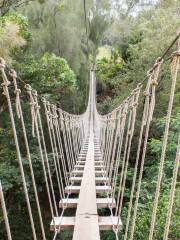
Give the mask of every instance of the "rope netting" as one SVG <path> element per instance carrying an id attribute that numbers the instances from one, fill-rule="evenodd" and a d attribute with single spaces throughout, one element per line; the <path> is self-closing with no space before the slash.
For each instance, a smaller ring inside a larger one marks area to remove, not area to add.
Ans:
<path id="1" fill-rule="evenodd" d="M 68 199 L 70 192 L 65 194 L 64 189 L 69 183 L 69 175 L 73 168 L 78 157 L 87 127 L 87 113 L 78 116 L 70 114 L 57 107 L 56 105 L 50 103 L 44 98 L 39 97 L 36 90 L 32 89 L 32 87 L 28 84 L 24 86 L 23 93 L 27 98 L 31 119 L 32 133 L 32 137 L 37 139 L 37 143 L 39 151 L 39 155 L 42 165 L 42 170 L 46 187 L 48 201 L 52 219 L 59 214 L 54 187 L 54 181 L 57 182 L 59 197 Z M 27 136 L 27 130 L 24 119 L 25 112 L 22 109 L 21 91 L 17 85 L 17 75 L 14 69 L 6 73 L 6 64 L 4 60 L 0 58 L 0 69 L 2 74 L 3 84 L 2 82 L 3 94 L 6 97 L 15 143 L 18 161 L 23 184 L 23 188 L 27 206 L 33 235 L 33 239 L 37 239 L 37 236 L 32 211 L 28 192 L 27 183 L 24 171 L 21 148 L 24 143 L 29 164 L 30 173 L 33 186 L 40 224 L 43 239 L 46 239 L 40 204 L 37 187 L 35 174 L 34 173 L 28 137 Z M 11 233 L 7 218 L 7 213 L 3 199 L 2 186 L 1 189 L 1 197 L 4 216 L 6 220 L 6 226 L 8 234 L 8 238 L 11 239 Z M 22 131 L 23 141 L 18 139 L 18 134 L 19 130 Z M 48 131 L 49 136 L 50 150 L 47 149 L 48 141 L 46 135 Z M 50 162 L 49 156 L 49 152 L 51 152 L 54 160 Z M 10 85 L 14 87 L 14 93 L 8 89 Z M 15 121 L 17 115 L 19 122 L 18 127 Z M 15 95 L 15 110 L 13 107 L 13 99 Z M 65 206 L 61 213 L 62 217 L 65 210 Z M 46 125 L 42 120 L 46 119 Z"/>
<path id="2" fill-rule="evenodd" d="M 124 227 L 118 236 L 119 228 L 118 229 L 119 224 L 113 228 L 117 240 L 121 234 L 121 239 L 136 239 L 135 234 L 141 189 L 148 142 L 149 133 L 154 111 L 156 104 L 156 91 L 158 84 L 158 79 L 162 65 L 166 62 L 164 58 L 161 57 L 156 60 L 154 65 L 147 73 L 147 83 L 144 87 L 144 81 L 138 85 L 124 101 L 115 109 L 111 112 L 105 115 L 99 115 L 96 110 L 96 118 L 98 128 L 99 136 L 106 172 L 106 180 L 104 184 L 109 183 L 112 187 L 112 191 L 106 193 L 110 200 L 109 207 L 112 216 L 118 216 L 119 221 L 122 214 L 122 210 L 124 202 L 125 197 L 127 197 L 125 190 L 127 182 L 128 167 L 130 163 L 133 168 L 133 177 L 131 182 L 131 186 L 126 218 L 123 223 Z M 156 223 L 157 213 L 164 169 L 171 118 L 179 65 L 179 60 L 180 56 L 179 47 L 180 42 L 178 39 L 178 49 L 171 56 L 168 60 L 171 60 L 170 66 L 171 78 L 171 88 L 169 92 L 169 100 L 165 124 L 163 141 L 162 142 L 162 149 L 157 177 L 156 189 L 154 195 L 154 200 L 152 210 L 152 214 L 149 220 L 149 240 L 156 239 L 154 236 L 156 228 Z M 170 227 L 173 208 L 179 163 L 179 140 L 178 142 L 177 151 L 172 178 L 171 189 L 169 193 L 169 198 L 167 212 L 166 223 L 164 227 L 164 233 L 163 240 L 167 240 Z M 135 129 L 139 129 L 139 133 L 136 132 L 137 143 L 133 143 L 136 147 L 136 156 L 135 163 L 132 164 L 132 146 L 132 142 L 134 137 Z M 142 113 L 142 119 L 137 121 L 137 111 L 138 107 Z M 115 197 L 116 201 L 116 207 L 115 211 L 112 211 L 112 202 Z M 143 93 L 141 89 L 145 89 Z"/>
<path id="3" fill-rule="evenodd" d="M 117 217 L 118 221 L 112 228 L 117 239 L 135 239 L 136 227 L 144 169 L 147 152 L 149 133 L 156 104 L 156 93 L 160 72 L 165 60 L 165 56 L 158 58 L 153 66 L 147 73 L 147 81 L 146 86 L 144 81 L 138 85 L 124 101 L 115 109 L 111 112 L 105 115 L 101 115 L 97 112 L 95 99 L 95 91 L 96 86 L 95 71 L 91 73 L 94 80 L 93 84 L 90 84 L 89 95 L 89 100 L 86 112 L 81 115 L 76 115 L 70 114 L 64 111 L 56 105 L 51 103 L 44 97 L 38 95 L 37 91 L 27 84 L 21 89 L 18 87 L 17 74 L 14 69 L 7 72 L 7 66 L 4 60 L 0 58 L 0 69 L 3 82 L 2 84 L 3 94 L 6 99 L 10 119 L 23 187 L 32 233 L 32 239 L 38 239 L 37 232 L 37 227 L 39 227 L 41 232 L 41 239 L 47 239 L 45 230 L 48 226 L 45 226 L 39 197 L 37 181 L 34 172 L 34 168 L 32 158 L 33 153 L 29 144 L 31 138 L 35 139 L 36 145 L 41 162 L 41 166 L 47 195 L 48 205 L 52 220 L 55 225 L 55 218 L 60 217 L 59 227 L 54 229 L 54 234 L 53 239 L 56 239 L 58 234 L 61 230 L 61 224 L 71 191 L 65 192 L 65 187 L 73 185 L 73 181 L 69 179 L 77 175 L 73 171 L 78 159 L 83 145 L 89 134 L 89 129 L 90 119 L 93 119 L 96 139 L 99 139 L 103 161 L 104 172 L 103 177 L 105 186 L 111 186 L 111 190 L 106 190 L 106 195 L 111 218 Z M 168 64 L 171 59 L 170 69 L 171 75 L 171 88 L 169 92 L 169 100 L 165 124 L 163 142 L 158 171 L 152 211 L 149 221 L 149 240 L 153 240 L 156 228 L 157 213 L 162 183 L 167 147 L 173 104 L 178 74 L 180 54 L 180 43 L 178 34 L 176 41 L 178 40 L 178 48 L 168 60 Z M 171 225 L 171 221 L 175 196 L 180 154 L 180 139 L 178 139 L 177 150 L 172 177 L 171 188 L 169 192 L 169 196 L 166 219 L 165 223 L 163 240 L 167 240 Z M 34 195 L 40 225 L 36 226 L 35 224 L 23 162 L 24 155 L 27 156 Z M 126 219 L 123 222 L 123 229 L 120 228 L 125 195 L 129 167 L 133 168 L 133 175 L 131 183 Z M 3 191 L 3 179 L 1 179 L 0 188 L 0 197 L 2 209 L 8 240 L 12 239 L 6 206 Z M 135 162 L 132 164 L 131 160 L 135 134 L 137 136 Z M 58 194 L 61 199 L 67 199 L 60 212 L 56 198 Z M 27 115 L 29 115 L 31 120 L 31 137 L 27 131 Z M 28 113 L 24 111 L 23 105 L 25 98 L 28 108 Z M 90 118 L 90 109 L 94 109 L 93 118 Z M 139 111 L 143 114 L 141 120 L 138 119 L 140 114 Z M 22 150 L 22 146 L 25 147 L 25 155 Z M 116 207 L 114 210 L 114 198 L 116 201 Z M 91 98 L 93 92 L 94 98 Z"/>

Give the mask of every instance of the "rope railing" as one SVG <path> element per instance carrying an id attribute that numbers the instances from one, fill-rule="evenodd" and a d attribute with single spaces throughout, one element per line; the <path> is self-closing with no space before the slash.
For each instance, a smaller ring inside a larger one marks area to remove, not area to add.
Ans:
<path id="1" fill-rule="evenodd" d="M 42 167 L 46 188 L 48 201 L 52 219 L 56 216 L 59 216 L 59 212 L 56 200 L 56 194 L 54 188 L 54 184 L 58 185 L 59 195 L 61 199 L 65 197 L 68 199 L 70 193 L 65 194 L 64 190 L 69 181 L 69 176 L 68 176 L 76 162 L 79 154 L 84 136 L 84 131 L 83 129 L 87 114 L 77 115 L 70 114 L 57 107 L 56 105 L 50 103 L 43 97 L 39 97 L 37 92 L 30 85 L 26 84 L 22 92 L 27 95 L 30 109 L 32 132 L 32 137 L 37 139 L 40 158 L 41 159 Z M 20 168 L 24 189 L 25 196 L 29 214 L 33 237 L 33 239 L 37 239 L 37 233 L 34 222 L 29 195 L 26 178 L 24 170 L 21 149 L 22 143 L 18 138 L 17 131 L 21 130 L 22 132 L 29 164 L 30 172 L 35 198 L 40 224 L 42 239 L 46 240 L 45 228 L 42 216 L 38 191 L 37 189 L 36 178 L 34 171 L 29 142 L 24 116 L 21 100 L 21 93 L 22 89 L 19 89 L 17 83 L 17 75 L 15 70 L 10 70 L 8 75 L 5 70 L 6 64 L 4 60 L 0 58 L 0 68 L 3 81 L 2 85 L 4 94 L 6 98 L 11 120 L 18 160 Z M 55 175 L 52 171 L 52 166 L 50 166 L 50 161 L 47 147 L 47 135 L 45 138 L 45 133 L 44 119 L 46 119 L 52 155 L 53 157 L 53 164 L 55 171 Z M 6 220 L 6 226 L 8 226 L 7 213 L 4 203 L 4 198 L 2 197 L 3 212 Z M 19 118 L 21 129 L 17 129 L 15 121 L 15 114 Z M 13 108 L 11 98 L 15 96 L 15 113 Z M 14 93 L 8 89 L 10 85 L 14 87 Z M 64 207 L 60 215 L 62 217 L 66 208 Z M 10 236 L 10 230 L 7 229 L 8 236 Z M 56 178 L 53 177 L 54 174 Z"/>
<path id="2" fill-rule="evenodd" d="M 97 122 L 100 129 L 100 144 L 106 170 L 107 174 L 106 176 L 112 187 L 111 193 L 107 192 L 107 195 L 111 196 L 112 200 L 116 197 L 116 209 L 114 213 L 111 208 L 112 205 L 109 205 L 110 211 L 112 216 L 118 216 L 119 220 L 121 215 L 124 202 L 124 197 L 127 178 L 127 173 L 131 155 L 132 141 L 134 137 L 134 131 L 137 126 L 136 118 L 139 99 L 144 84 L 143 80 L 132 92 L 118 107 L 111 112 L 103 116 L 96 113 Z M 147 149 L 149 132 L 156 103 L 155 99 L 156 95 L 156 90 L 158 83 L 158 77 L 160 72 L 161 66 L 164 62 L 162 57 L 159 57 L 155 62 L 154 66 L 147 72 L 147 84 L 144 91 L 144 102 L 142 118 L 137 147 L 136 157 L 128 207 L 126 222 L 124 222 L 123 239 L 125 240 L 129 239 L 133 240 L 135 236 L 137 217 L 142 182 Z M 169 59 L 171 59 L 171 90 L 169 94 L 169 104 L 167 112 L 161 156 L 159 168 L 159 172 L 157 176 L 157 182 L 156 191 L 154 195 L 154 200 L 152 213 L 149 232 L 149 240 L 152 240 L 155 230 L 156 218 L 160 192 L 167 145 L 171 117 L 176 84 L 179 65 L 179 33 L 174 42 L 163 55 L 165 57 L 173 45 L 178 41 L 178 50 L 173 53 Z M 179 155 L 178 157 L 179 147 L 178 149 L 173 174 L 171 190 L 169 197 L 167 216 L 163 239 L 168 239 L 168 234 L 170 226 L 170 219 L 172 215 L 172 210 L 175 193 L 175 189 L 177 178 Z M 118 240 L 119 238 L 118 233 L 120 229 L 119 229 L 117 224 L 113 229 Z"/>
<path id="3" fill-rule="evenodd" d="M 90 85 L 89 92 L 89 99 L 86 111 L 80 115 L 70 114 L 64 111 L 55 104 L 50 103 L 45 97 L 39 95 L 30 85 L 25 83 L 21 89 L 18 87 L 18 77 L 16 71 L 11 69 L 6 70 L 7 65 L 1 57 L 0 62 L 0 70 L 3 82 L 1 85 L 6 99 L 12 128 L 19 166 L 32 234 L 32 239 L 38 239 L 37 234 L 38 230 L 34 219 L 23 161 L 22 145 L 25 144 L 25 149 L 28 162 L 34 196 L 40 225 L 41 239 L 46 240 L 47 238 L 45 222 L 42 216 L 42 206 L 40 206 L 40 195 L 38 192 L 37 180 L 34 171 L 30 142 L 31 138 L 35 139 L 37 144 L 38 154 L 41 161 L 41 166 L 46 190 L 49 209 L 54 227 L 54 235 L 52 239 L 55 240 L 61 231 L 61 225 L 65 211 L 68 207 L 68 201 L 71 194 L 71 190 L 65 190 L 68 185 L 69 189 L 75 184 L 73 178 L 77 176 L 74 170 L 80 155 L 85 141 L 89 138 L 90 130 L 93 124 L 94 135 L 99 144 L 103 162 L 102 171 L 103 180 L 102 185 L 112 187 L 105 191 L 108 202 L 108 206 L 112 223 L 112 229 L 117 240 L 122 232 L 123 240 L 135 240 L 138 212 L 145 164 L 150 130 L 156 105 L 156 93 L 162 66 L 165 62 L 165 58 L 174 44 L 178 41 L 178 48 L 167 61 L 171 60 L 170 70 L 171 72 L 171 89 L 169 93 L 169 100 L 166 118 L 162 148 L 159 164 L 156 187 L 149 227 L 148 239 L 153 240 L 156 228 L 157 212 L 158 208 L 165 162 L 170 124 L 179 66 L 180 52 L 179 33 L 175 39 L 161 57 L 156 60 L 152 68 L 147 72 L 146 83 L 142 81 L 119 106 L 109 113 L 105 115 L 100 115 L 96 108 L 95 96 L 96 86 L 95 70 L 91 72 L 93 81 Z M 176 188 L 178 171 L 180 158 L 180 140 L 178 139 L 177 153 L 175 158 L 165 224 L 164 229 L 163 240 L 167 240 L 169 235 Z M 125 199 L 128 169 L 133 166 L 133 175 L 130 188 L 129 202 L 126 202 L 127 208 L 127 214 L 126 218 L 123 222 L 123 229 L 120 229 L 122 212 L 125 205 Z M 8 240 L 12 239 L 3 191 L 3 179 L 1 179 L 0 186 L 0 198 Z M 25 114 L 30 115 L 31 135 L 27 134 L 27 129 L 25 121 Z M 135 137 L 135 130 L 137 139 L 135 158 L 134 164 L 132 162 L 132 148 Z M 61 200 L 65 200 L 61 212 L 59 211 L 56 198 L 57 194 Z M 28 113 L 24 108 L 22 102 L 22 96 L 21 91 L 26 97 L 26 101 L 28 108 Z M 140 110 L 142 116 L 139 118 L 138 110 Z M 58 216 L 59 222 L 57 228 L 56 221 Z M 19 131 L 23 137 L 20 140 Z M 118 220 L 114 223 L 114 216 Z M 113 203 L 117 203 L 115 209 Z M 10 86 L 14 91 L 10 91 Z M 18 119 L 18 124 L 15 119 Z"/>

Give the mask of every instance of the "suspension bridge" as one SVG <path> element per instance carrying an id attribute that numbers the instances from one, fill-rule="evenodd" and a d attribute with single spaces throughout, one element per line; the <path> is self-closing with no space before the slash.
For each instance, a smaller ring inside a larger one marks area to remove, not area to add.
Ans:
<path id="1" fill-rule="evenodd" d="M 22 90 L 18 86 L 18 76 L 15 70 L 8 68 L 4 59 L 0 58 L 0 68 L 2 80 L 2 95 L 6 99 L 11 123 L 23 187 L 24 194 L 29 216 L 29 226 L 32 231 L 32 239 L 48 239 L 46 233 L 47 226 L 45 226 L 40 203 L 36 178 L 33 168 L 32 155 L 30 148 L 22 105 L 22 92 L 26 97 L 31 118 L 32 136 L 36 139 L 44 178 L 49 209 L 52 220 L 49 227 L 53 234 L 52 240 L 59 239 L 62 230 L 68 229 L 73 231 L 73 240 L 100 240 L 100 232 L 110 230 L 114 232 L 115 239 L 133 240 L 135 235 L 139 201 L 150 126 L 156 104 L 156 90 L 161 69 L 165 61 L 170 61 L 171 88 L 169 92 L 169 98 L 164 133 L 162 151 L 160 158 L 156 189 L 153 205 L 152 213 L 150 217 L 149 240 L 155 239 L 154 234 L 156 227 L 157 213 L 168 140 L 168 136 L 179 65 L 180 53 L 179 33 L 163 56 L 157 59 L 152 68 L 148 71 L 146 79 L 137 85 L 126 99 L 113 111 L 105 115 L 99 115 L 96 106 L 96 77 L 94 68 L 90 72 L 89 98 L 86 110 L 82 115 L 69 114 L 40 95 L 27 83 Z M 180 157 L 180 136 L 177 145 L 177 151 L 174 163 L 174 169 L 172 173 L 172 179 L 165 224 L 163 232 L 163 240 L 167 240 L 170 230 Z M 133 138 L 137 127 L 138 141 L 136 149 L 136 159 L 133 168 L 133 176 L 126 220 L 122 222 L 121 217 L 124 204 L 124 197 Z M 28 160 L 29 168 L 39 221 L 39 225 L 35 225 L 23 163 L 23 158 L 21 148 L 22 138 Z M 0 199 L 8 240 L 12 240 L 11 227 L 9 223 L 6 203 L 3 192 L 3 178 L 0 187 Z M 137 126 L 137 109 L 142 111 L 142 117 L 140 127 Z M 177 42 L 177 50 L 167 59 L 165 58 L 171 49 Z M 69 209 L 76 209 L 74 216 L 65 216 L 65 211 Z M 98 214 L 98 209 L 109 209 L 109 214 L 105 216 Z M 41 233 L 41 238 L 37 237 L 37 228 Z M 49 153 L 52 153 L 52 162 L 50 164 Z M 19 140 L 19 130 L 23 137 Z M 54 181 L 59 188 L 55 190 L 54 183 Z M 47 134 L 49 139 L 47 144 Z M 56 201 L 58 195 L 59 202 Z"/>

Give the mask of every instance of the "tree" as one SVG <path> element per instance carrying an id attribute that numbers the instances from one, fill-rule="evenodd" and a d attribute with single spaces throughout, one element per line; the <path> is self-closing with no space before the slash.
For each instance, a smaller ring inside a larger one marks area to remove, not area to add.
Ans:
<path id="1" fill-rule="evenodd" d="M 11 59 L 12 54 L 16 52 L 22 47 L 24 47 L 31 37 L 31 34 L 28 29 L 27 19 L 23 16 L 19 14 L 11 13 L 12 14 L 8 14 L 5 16 L 0 18 L 0 56 L 6 59 L 6 61 L 10 61 Z"/>
<path id="2" fill-rule="evenodd" d="M 1 0 L 0 3 L 0 15 L 3 16 L 11 9 L 9 8 L 16 8 L 20 6 L 29 2 L 30 1 L 32 0 Z"/>

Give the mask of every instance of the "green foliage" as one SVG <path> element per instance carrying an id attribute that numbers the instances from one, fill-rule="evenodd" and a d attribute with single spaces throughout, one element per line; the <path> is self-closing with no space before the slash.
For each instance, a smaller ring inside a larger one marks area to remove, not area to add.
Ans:
<path id="1" fill-rule="evenodd" d="M 87 0 L 88 46 L 85 28 L 83 8 L 81 0 L 74 1 L 70 0 L 61 1 L 53 0 L 39 0 L 26 5 L 18 10 L 22 15 L 12 12 L 0 18 L 0 55 L 9 61 L 13 58 L 13 66 L 24 81 L 31 84 L 40 93 L 46 96 L 51 102 L 60 103 L 61 107 L 69 112 L 82 112 L 86 107 L 89 73 L 89 61 L 94 61 L 99 47 L 108 44 L 112 51 L 110 59 L 103 58 L 97 60 L 97 94 L 98 108 L 101 113 L 106 113 L 115 107 L 126 97 L 136 84 L 144 79 L 147 70 L 151 67 L 155 60 L 170 43 L 180 25 L 178 1 L 173 0 L 161 1 L 155 7 L 147 2 L 148 8 L 143 7 L 143 0 L 140 5 L 138 0 L 131 1 L 127 0 L 121 5 L 118 0 L 111 1 L 105 0 L 97 0 L 96 10 L 92 15 L 92 1 Z M 159 160 L 161 155 L 163 134 L 169 93 L 170 79 L 169 62 L 164 64 L 159 78 L 160 83 L 157 89 L 155 116 L 150 131 L 148 143 L 148 153 L 145 163 L 140 201 L 136 225 L 135 240 L 148 239 L 148 233 L 155 189 L 159 167 Z M 22 185 L 13 138 L 6 102 L 4 96 L 0 101 L 1 108 L 0 137 L 0 173 L 3 183 L 10 221 L 13 227 L 14 240 L 25 239 L 32 239 L 28 224 L 24 224 L 28 216 L 22 192 Z M 174 104 L 175 108 L 171 122 L 161 192 L 158 208 L 155 240 L 161 240 L 163 233 L 173 166 L 177 143 L 177 138 L 180 127 L 180 111 L 178 107 L 180 99 L 180 88 L 179 77 L 177 85 Z M 49 233 L 49 223 L 50 219 L 49 210 L 46 204 L 45 195 L 44 179 L 41 166 L 41 160 L 38 152 L 36 139 L 32 139 L 31 124 L 26 125 L 32 156 L 32 160 L 43 211 L 47 233 Z M 179 219 L 180 213 L 180 186 L 178 181 L 169 238 L 171 240 L 180 239 L 180 223 Z M 38 225 L 37 214 L 29 171 L 28 162 L 22 136 L 18 130 L 22 152 L 23 162 L 28 188 L 36 222 Z M 136 140 L 131 155 L 131 160 L 127 176 L 127 184 L 125 190 L 124 207 L 122 213 L 122 222 L 126 221 L 130 190 L 133 175 Z M 104 232 L 100 234 L 103 240 L 115 240 L 114 232 Z M 17 7 L 18 1 L 5 1 L 7 9 L 2 9 L 1 15 L 12 7 Z M 30 119 L 29 105 L 23 104 L 26 121 Z M 61 236 L 64 239 L 72 239 L 72 232 L 64 231 Z M 26 229 L 24 233 L 19 237 L 21 226 Z M 4 226 L 1 212 L 0 214 L 0 225 Z M 48 152 L 50 163 L 52 160 L 52 153 Z M 119 238 L 122 239 L 125 232 L 121 231 Z M 4 232 L 0 232 L 0 238 L 4 239 Z M 42 119 L 44 125 L 45 119 Z"/>
<path id="2" fill-rule="evenodd" d="M 148 156 L 145 163 L 144 171 L 144 175 L 141 192 L 138 213 L 136 228 L 136 232 L 135 239 L 148 239 L 148 235 L 150 226 L 150 222 L 152 211 L 154 195 L 156 185 L 157 181 L 157 177 L 159 169 L 159 164 L 162 147 L 163 135 L 164 128 L 165 124 L 165 118 L 160 118 L 153 121 L 153 131 L 158 133 L 155 138 L 151 138 L 149 142 L 149 151 Z M 155 239 L 160 240 L 163 236 L 165 222 L 166 218 L 168 202 L 170 186 L 174 163 L 175 155 L 176 152 L 178 135 L 180 131 L 180 113 L 178 110 L 172 118 L 171 123 L 169 134 L 169 139 L 166 153 L 166 157 L 164 167 L 164 172 L 161 187 L 161 192 L 158 206 L 155 235 Z M 176 195 L 174 204 L 173 208 L 173 212 L 170 230 L 169 239 L 177 239 L 180 237 L 179 224 L 179 219 L 178 214 L 180 207 L 180 187 L 179 182 L 176 187 Z"/>
<path id="3" fill-rule="evenodd" d="M 2 23 L 11 22 L 18 25 L 19 27 L 19 35 L 27 41 L 30 41 L 31 39 L 31 32 L 29 30 L 28 20 L 27 17 L 24 16 L 20 14 L 14 13 L 9 13 L 7 14 L 3 17 L 1 19 Z"/>
<path id="4" fill-rule="evenodd" d="M 69 0 L 64 1 L 52 0 L 47 0 L 42 4 L 38 3 L 38 1 L 32 3 L 25 7 L 22 7 L 19 11 L 26 16 L 29 20 L 29 25 L 33 36 L 33 40 L 29 49 L 30 54 L 35 55 L 42 56 L 46 52 L 53 53 L 57 56 L 66 59 L 69 65 L 76 75 L 77 79 L 78 91 L 81 91 L 81 94 L 77 93 L 75 94 L 71 92 L 71 96 L 73 96 L 73 100 L 70 96 L 70 105 L 71 111 L 81 112 L 84 111 L 87 102 L 88 92 L 89 64 L 86 34 L 85 32 L 84 17 L 82 1 L 80 0 L 75 1 Z M 78 106 L 72 106 L 72 100 L 73 102 L 75 97 Z M 64 100 L 62 95 L 61 101 L 66 102 L 62 104 L 68 105 L 68 100 Z M 90 1 L 86 1 L 88 7 Z"/>
<path id="5" fill-rule="evenodd" d="M 15 66 L 22 78 L 22 79 L 26 79 L 27 83 L 31 84 L 40 94 L 43 94 L 48 97 L 48 99 L 55 103 L 58 103 L 60 99 L 66 100 L 70 95 L 74 93 L 77 87 L 76 77 L 74 73 L 69 66 L 66 60 L 57 56 L 54 54 L 45 53 L 42 57 L 38 57 L 36 58 L 32 55 L 27 55 L 25 59 L 23 56 L 23 62 L 18 62 Z"/>
<path id="6" fill-rule="evenodd" d="M 0 56 L 4 58 L 9 61 L 10 61 L 12 54 L 16 53 L 16 55 L 19 51 L 19 49 L 23 47 L 31 38 L 31 34 L 28 29 L 28 27 L 27 18 L 19 14 L 15 13 L 10 13 L 0 18 Z"/>
<path id="7" fill-rule="evenodd" d="M 119 52 L 112 49 L 112 53 L 110 61 L 105 58 L 101 59 L 102 60 L 97 60 L 97 72 L 96 70 L 97 78 L 97 98 L 99 111 L 103 113 L 107 112 L 115 106 L 114 102 L 114 100 L 115 102 L 117 97 L 119 102 L 119 92 L 123 92 L 125 94 L 121 94 L 121 99 L 123 99 L 124 95 L 127 94 L 127 84 L 122 82 L 122 80 L 120 74 L 122 73 L 124 65 L 124 61 L 123 60 L 120 56 Z"/>

